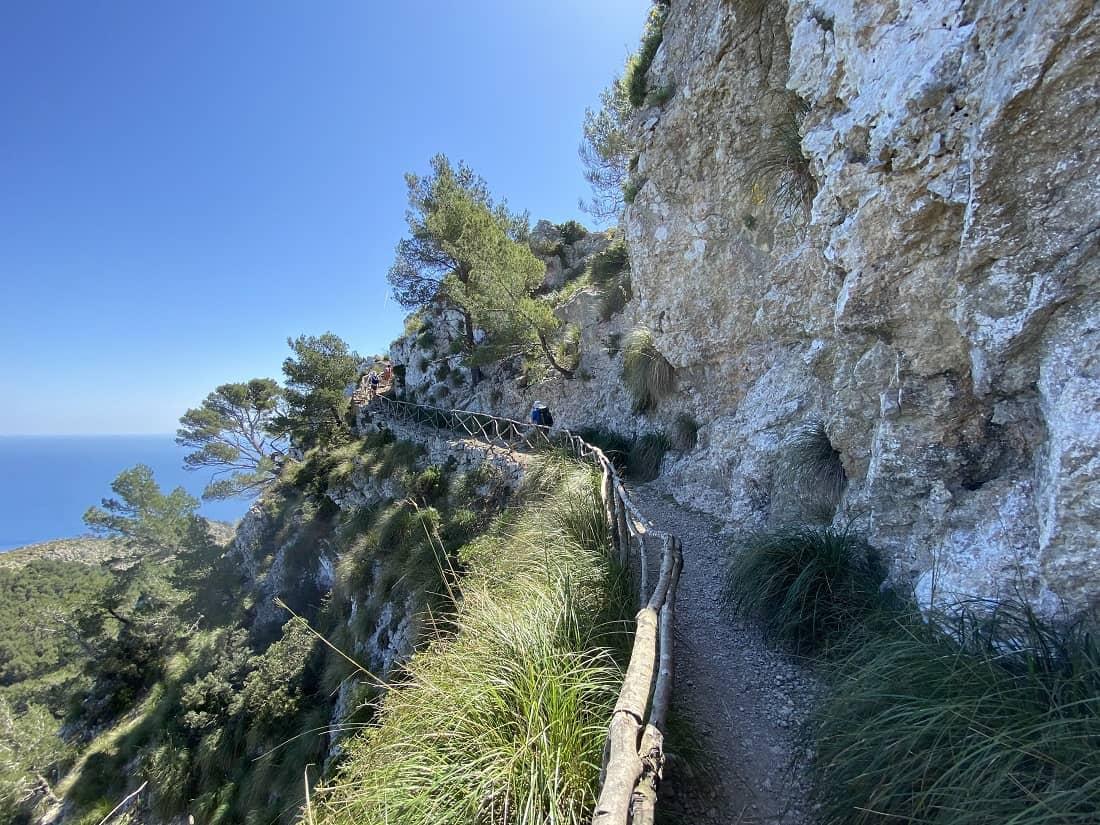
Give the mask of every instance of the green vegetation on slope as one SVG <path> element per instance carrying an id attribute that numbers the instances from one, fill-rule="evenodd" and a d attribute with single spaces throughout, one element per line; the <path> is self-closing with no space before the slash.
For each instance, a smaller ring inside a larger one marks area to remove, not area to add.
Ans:
<path id="1" fill-rule="evenodd" d="M 433 643 L 410 661 L 400 687 L 389 692 L 381 703 L 377 723 L 347 743 L 348 756 L 335 779 L 315 799 L 313 815 L 322 822 L 439 825 L 450 823 L 579 823 L 587 821 L 594 801 L 606 723 L 621 683 L 621 649 L 625 642 L 630 600 L 624 576 L 609 559 L 609 538 L 592 470 L 572 462 L 546 458 L 541 470 L 528 476 L 521 507 L 506 512 L 487 535 L 463 548 L 459 558 L 467 570 L 459 581 L 461 600 Z"/>
<path id="2" fill-rule="evenodd" d="M 317 633 L 385 677 L 375 656 L 397 656 L 417 641 L 425 614 L 450 610 L 454 574 L 462 567 L 457 551 L 490 524 L 503 499 L 494 472 L 488 467 L 457 475 L 450 466 L 422 466 L 422 449 L 382 431 L 359 440 L 333 442 L 311 449 L 299 460 L 289 460 L 261 503 L 266 515 L 255 562 L 256 583 L 241 589 L 226 556 L 209 557 L 205 573 L 183 563 L 192 553 L 170 562 L 158 588 L 137 579 L 118 601 L 120 615 L 132 622 L 104 626 L 102 666 L 88 665 L 93 690 L 86 694 L 75 720 L 86 721 L 90 712 L 100 726 L 57 791 L 82 812 L 97 811 L 148 779 L 148 805 L 161 820 L 188 815 L 204 823 L 289 823 L 297 820 L 305 797 L 303 774 L 308 764 L 311 783 L 321 775 L 335 737 L 369 721 L 379 684 L 318 638 Z M 302 618 L 275 615 L 252 601 L 277 596 Z M 399 495 L 356 506 L 358 491 L 382 485 Z M 232 594 L 228 610 L 201 607 L 220 586 Z M 130 679 L 131 669 L 118 661 L 122 651 L 141 664 L 142 681 Z M 320 572 L 325 559 L 337 558 L 330 591 Z M 150 627 L 161 628 L 158 645 L 142 644 Z M 109 709 L 88 700 L 89 696 L 113 697 Z"/>
<path id="3" fill-rule="evenodd" d="M 101 567 L 74 562 L 39 558 L 18 569 L 0 569 L 0 695 L 18 705 L 31 701 L 45 704 L 59 714 L 67 707 L 67 695 L 83 664 L 85 651 L 75 632 L 70 632 L 74 615 L 81 606 L 100 601 L 114 577 Z"/>

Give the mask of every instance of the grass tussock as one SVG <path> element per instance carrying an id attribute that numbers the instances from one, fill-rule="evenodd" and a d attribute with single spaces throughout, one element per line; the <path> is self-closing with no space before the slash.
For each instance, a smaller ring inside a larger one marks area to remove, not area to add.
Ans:
<path id="1" fill-rule="evenodd" d="M 460 583 L 462 595 L 447 632 L 409 662 L 402 687 L 390 691 L 381 704 L 376 725 L 347 743 L 347 756 L 337 777 L 315 797 L 313 814 L 318 822 L 456 825 L 470 823 L 586 823 L 594 803 L 605 725 L 622 679 L 620 648 L 631 601 L 621 572 L 609 561 L 609 538 L 592 471 L 573 463 L 549 457 L 528 477 L 521 493 L 523 505 L 503 515 L 493 531 L 462 550 L 462 561 L 468 570 Z"/>
<path id="2" fill-rule="evenodd" d="M 819 711 L 817 729 L 817 790 L 825 825 L 897 822 L 941 823 L 945 825 L 1091 823 L 1100 819 L 1100 649 L 1095 635 L 1080 624 L 1058 626 L 1039 619 L 1029 607 L 1014 603 L 980 604 L 939 623 L 900 618 L 887 633 L 862 647 L 836 667 L 833 691 Z"/>
<path id="3" fill-rule="evenodd" d="M 659 475 L 661 462 L 666 452 L 670 449 L 671 445 L 669 438 L 662 432 L 644 434 L 634 443 L 628 457 L 628 466 L 630 475 L 639 481 L 644 482 L 654 480 Z"/>
<path id="4" fill-rule="evenodd" d="M 873 548 L 851 532 L 801 526 L 788 529 L 756 533 L 739 542 L 726 575 L 725 592 L 727 607 L 758 617 L 769 637 L 803 653 L 826 650 L 841 643 L 860 621 L 882 606 L 881 586 L 886 574 Z"/>
<path id="5" fill-rule="evenodd" d="M 809 108 L 808 104 L 795 94 L 786 94 L 780 111 L 770 122 L 748 171 L 752 184 L 764 192 L 771 193 L 766 197 L 774 208 L 786 211 L 801 207 L 807 208 L 817 192 L 817 182 L 813 175 L 810 161 L 803 152 L 801 127 Z"/>
<path id="6" fill-rule="evenodd" d="M 636 328 L 624 340 L 622 380 L 634 399 L 634 413 L 642 413 L 655 409 L 660 399 L 670 394 L 675 386 L 675 372 L 673 367 L 656 347 L 652 333 L 644 328 Z"/>
<path id="7" fill-rule="evenodd" d="M 608 321 L 616 314 L 622 311 L 633 298 L 632 285 L 629 273 L 625 273 L 603 285 L 600 297 L 599 312 L 599 319 L 604 322 Z"/>
<path id="8" fill-rule="evenodd" d="M 671 440 L 662 432 L 649 433 L 639 437 L 628 437 L 608 429 L 598 428 L 583 428 L 576 433 L 590 444 L 599 447 L 620 472 L 639 482 L 651 481 L 659 475 L 661 461 L 671 446 Z"/>
<path id="9" fill-rule="evenodd" d="M 594 283 L 603 285 L 609 283 L 629 267 L 629 259 L 625 238 L 619 236 L 603 250 L 592 257 L 590 268 L 591 278 Z"/>
<path id="10" fill-rule="evenodd" d="M 830 523 L 834 516 L 847 486 L 847 477 L 838 452 L 833 446 L 826 431 L 824 422 L 819 419 L 812 419 L 794 429 L 782 446 L 777 480 L 793 494 L 803 517 Z"/>
<path id="11" fill-rule="evenodd" d="M 670 441 L 672 447 L 682 452 L 687 452 L 695 448 L 698 442 L 698 436 L 699 424 L 692 416 L 686 413 L 679 413 L 673 423 Z"/>

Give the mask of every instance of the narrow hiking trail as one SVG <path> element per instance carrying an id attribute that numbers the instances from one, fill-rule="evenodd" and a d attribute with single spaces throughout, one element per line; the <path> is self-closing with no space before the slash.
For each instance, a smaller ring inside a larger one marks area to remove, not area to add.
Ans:
<path id="1" fill-rule="evenodd" d="M 682 506 L 649 485 L 628 485 L 630 500 L 654 527 L 677 536 L 682 544 L 683 566 L 677 590 L 674 628 L 675 670 L 672 698 L 673 730 L 670 736 L 665 776 L 659 790 L 659 822 L 704 825 L 810 825 L 813 819 L 807 770 L 810 754 L 800 732 L 820 691 L 819 683 L 804 662 L 768 646 L 755 622 L 722 611 L 722 578 L 729 556 L 729 536 L 722 536 L 720 521 Z M 487 450 L 484 438 L 459 436 L 447 439 L 451 448 Z M 389 422 L 398 434 L 440 432 L 437 427 Z M 521 469 L 533 456 L 506 446 L 496 448 Z M 676 731 L 675 719 L 686 721 L 686 730 Z"/>
<path id="2" fill-rule="evenodd" d="M 640 510 L 658 527 L 679 536 L 683 544 L 683 566 L 676 600 L 674 713 L 689 723 L 689 730 L 704 758 L 696 769 L 685 768 L 681 760 L 671 758 L 660 791 L 659 808 L 677 821 L 727 825 L 735 823 L 799 825 L 812 821 L 807 768 L 809 754 L 799 732 L 820 689 L 817 680 L 800 661 L 766 645 L 759 629 L 750 621 L 723 614 L 720 601 L 722 571 L 729 556 L 728 537 L 721 536 L 719 521 L 681 506 L 648 485 L 633 486 L 629 493 Z"/>

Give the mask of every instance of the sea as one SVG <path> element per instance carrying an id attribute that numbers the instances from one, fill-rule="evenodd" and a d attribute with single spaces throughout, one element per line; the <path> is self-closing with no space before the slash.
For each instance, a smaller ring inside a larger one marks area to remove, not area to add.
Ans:
<path id="1" fill-rule="evenodd" d="M 112 495 L 110 484 L 121 471 L 140 463 L 150 466 L 158 483 L 165 492 L 181 486 L 198 499 L 210 479 L 210 469 L 190 471 L 183 468 L 183 457 L 190 451 L 175 444 L 173 434 L 155 435 L 0 436 L 0 552 L 39 542 L 87 535 L 88 531 L 82 520 L 85 510 Z M 235 522 L 248 510 L 250 500 L 235 499 L 201 503 L 200 514 L 212 520 Z"/>

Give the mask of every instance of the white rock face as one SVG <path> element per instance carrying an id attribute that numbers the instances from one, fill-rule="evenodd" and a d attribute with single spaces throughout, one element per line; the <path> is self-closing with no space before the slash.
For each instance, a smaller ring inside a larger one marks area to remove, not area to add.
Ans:
<path id="1" fill-rule="evenodd" d="M 678 370 L 679 393 L 661 416 L 684 410 L 703 423 L 698 450 L 667 462 L 662 482 L 677 499 L 718 514 L 737 530 L 768 521 L 781 443 L 794 425 L 821 417 L 850 481 L 838 520 L 850 518 L 893 560 L 894 578 L 914 584 L 923 600 L 1023 591 L 1045 609 L 1081 609 L 1100 598 L 1100 123 L 1100 12 L 1093 0 L 800 0 L 768 6 L 760 21 L 737 19 L 736 2 L 686 0 L 672 4 L 650 83 L 677 90 L 666 105 L 639 113 L 641 186 L 626 219 L 636 299 L 627 310 L 653 330 L 659 347 Z M 811 203 L 770 202 L 782 172 L 761 170 L 791 92 L 807 105 L 800 131 L 816 190 Z"/>

